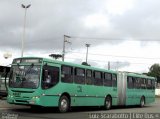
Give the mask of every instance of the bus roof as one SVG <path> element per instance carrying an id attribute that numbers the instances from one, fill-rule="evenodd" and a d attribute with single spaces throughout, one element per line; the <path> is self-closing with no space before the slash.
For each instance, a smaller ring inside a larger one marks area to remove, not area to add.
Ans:
<path id="1" fill-rule="evenodd" d="M 21 58 L 22 57 L 18 58 L 14 58 L 17 59 L 38 59 L 42 60 L 46 62 L 54 63 L 58 64 L 71 66 L 80 68 L 84 68 L 87 69 L 100 71 L 104 72 L 115 73 L 119 73 L 116 71 L 110 70 L 101 68 L 93 67 L 94 66 L 89 66 L 78 64 L 67 62 L 65 62 L 61 61 L 48 58 L 36 57 L 25 57 Z M 128 76 L 138 77 L 143 78 L 147 78 L 154 79 L 156 78 L 145 75 L 131 72 L 130 72 L 124 72 L 127 73 Z"/>
<path id="2" fill-rule="evenodd" d="M 18 59 L 41 59 L 46 62 L 54 63 L 58 64 L 71 66 L 80 68 L 84 68 L 94 70 L 106 72 L 113 73 L 118 73 L 116 71 L 104 69 L 103 68 L 99 68 L 91 66 L 89 66 L 78 64 L 67 62 L 65 62 L 61 61 L 48 58 L 36 57 L 26 57 L 20 58 L 22 57 L 18 58 L 15 58 L 15 60 Z"/>
<path id="3" fill-rule="evenodd" d="M 142 78 L 152 79 L 156 79 L 157 78 L 153 77 L 142 74 L 137 73 L 127 72 L 128 77 L 129 76 Z"/>
<path id="4" fill-rule="evenodd" d="M 104 69 L 103 68 L 99 68 L 91 66 L 84 65 L 80 64 L 78 64 L 67 62 L 60 61 L 46 58 L 43 58 L 43 61 L 52 62 L 59 64 L 71 66 L 76 67 L 88 69 L 102 71 L 104 72 L 117 73 L 116 71 Z"/>

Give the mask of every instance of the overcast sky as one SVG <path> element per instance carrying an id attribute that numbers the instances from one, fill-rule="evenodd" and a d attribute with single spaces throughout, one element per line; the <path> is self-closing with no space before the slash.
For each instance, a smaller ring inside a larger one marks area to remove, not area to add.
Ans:
<path id="1" fill-rule="evenodd" d="M 33 56 L 48 57 L 49 54 L 54 53 L 62 53 L 63 42 L 64 34 L 70 36 L 69 40 L 72 44 L 66 44 L 66 61 L 78 63 L 85 61 L 85 57 L 86 49 L 85 44 L 90 43 L 88 61 L 93 66 L 107 68 L 108 61 L 110 61 L 112 70 L 121 70 L 137 72 L 147 72 L 150 66 L 155 63 L 159 63 L 160 59 L 160 55 L 159 53 L 160 49 L 159 45 L 160 45 L 160 1 L 158 0 L 0 0 L 0 41 L 0 53 L 1 65 L 7 65 L 11 63 L 12 59 L 21 56 L 21 43 L 23 32 L 24 14 L 24 10 L 21 6 L 21 4 L 27 5 L 31 3 L 31 7 L 27 11 L 26 27 L 25 48 L 24 56 Z M 7 52 L 12 53 L 12 58 L 6 59 L 2 56 Z"/>

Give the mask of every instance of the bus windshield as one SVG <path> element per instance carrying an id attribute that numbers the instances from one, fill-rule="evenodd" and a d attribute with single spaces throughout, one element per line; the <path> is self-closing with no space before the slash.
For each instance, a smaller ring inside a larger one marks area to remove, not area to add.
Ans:
<path id="1" fill-rule="evenodd" d="M 34 66 L 34 64 L 30 64 L 32 65 L 20 65 L 12 66 L 11 71 L 10 79 L 9 84 L 10 87 L 15 88 L 31 88 L 33 89 L 38 88 L 40 77 L 40 66 Z"/>

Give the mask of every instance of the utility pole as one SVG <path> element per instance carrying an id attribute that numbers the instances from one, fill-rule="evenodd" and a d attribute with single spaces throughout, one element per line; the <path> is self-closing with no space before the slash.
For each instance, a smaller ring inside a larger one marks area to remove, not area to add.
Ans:
<path id="1" fill-rule="evenodd" d="M 90 44 L 85 44 L 87 48 L 86 57 L 86 62 L 87 64 L 88 56 L 88 47 L 90 47 Z"/>
<path id="2" fill-rule="evenodd" d="M 65 57 L 65 43 L 70 43 L 69 40 L 68 42 L 66 38 L 72 38 L 70 36 L 64 35 L 63 47 L 62 56 L 62 61 L 64 61 Z"/>
<path id="3" fill-rule="evenodd" d="M 23 56 L 24 48 L 25 34 L 26 21 L 26 17 L 27 9 L 28 8 L 32 5 L 30 4 L 26 6 L 22 4 L 21 6 L 23 6 L 21 7 L 25 9 L 24 20 L 23 32 L 22 43 L 21 56 L 22 58 Z"/>

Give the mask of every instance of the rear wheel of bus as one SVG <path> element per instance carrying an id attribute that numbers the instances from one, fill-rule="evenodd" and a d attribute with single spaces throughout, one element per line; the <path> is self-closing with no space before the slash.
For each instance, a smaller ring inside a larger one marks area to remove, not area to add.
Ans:
<path id="1" fill-rule="evenodd" d="M 63 113 L 68 111 L 70 107 L 70 103 L 68 97 L 64 95 L 60 97 L 59 102 L 59 107 L 58 105 L 59 111 Z"/>
<path id="2" fill-rule="evenodd" d="M 112 105 L 112 98 L 109 96 L 108 95 L 105 99 L 104 105 L 104 109 L 108 110 L 111 109 Z"/>
<path id="3" fill-rule="evenodd" d="M 145 103 L 145 100 L 144 96 L 142 96 L 140 102 L 140 107 L 144 107 Z"/>

